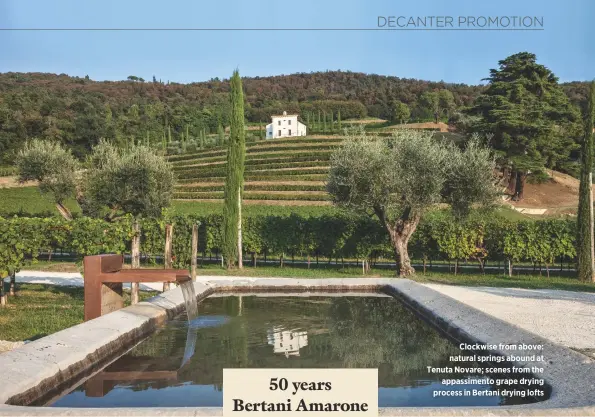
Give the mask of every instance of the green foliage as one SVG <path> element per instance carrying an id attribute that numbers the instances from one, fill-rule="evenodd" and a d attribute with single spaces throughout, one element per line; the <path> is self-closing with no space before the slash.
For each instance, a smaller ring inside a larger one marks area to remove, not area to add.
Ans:
<path id="1" fill-rule="evenodd" d="M 17 174 L 17 170 L 16 167 L 12 166 L 0 166 L 0 177 L 12 176 Z"/>
<path id="2" fill-rule="evenodd" d="M 38 187 L 29 186 L 27 187 L 0 188 L 0 216 L 11 215 L 43 217 L 51 217 L 60 215 L 56 208 L 54 203 L 42 196 Z M 69 199 L 64 202 L 64 206 L 68 208 L 75 217 L 80 214 L 80 209 L 77 202 L 73 199 Z"/>
<path id="3" fill-rule="evenodd" d="M 229 80 L 214 80 L 189 84 L 126 82 L 99 82 L 61 75 L 36 73 L 0 73 L 0 84 L 3 98 L 0 104 L 0 163 L 12 164 L 15 156 L 26 140 L 36 137 L 60 142 L 71 149 L 76 157 L 84 157 L 102 137 L 120 143 L 146 138 L 146 131 L 150 133 L 151 146 L 163 147 L 163 140 L 169 143 L 188 127 L 198 137 L 199 129 L 207 127 L 209 132 L 216 132 L 219 123 L 229 126 Z M 286 110 L 304 115 L 314 115 L 320 110 L 340 112 L 343 120 L 363 118 L 367 116 L 391 119 L 391 100 L 398 100 L 410 106 L 412 121 L 428 121 L 434 116 L 419 104 L 422 92 L 446 89 L 453 94 L 458 110 L 470 105 L 485 88 L 479 85 L 451 84 L 343 71 L 326 71 L 314 73 L 265 77 L 245 78 L 247 120 L 252 122 L 269 121 L 271 115 Z M 586 83 L 575 82 L 562 85 L 573 104 L 585 101 L 588 89 Z M 310 117 L 309 128 L 315 123 L 315 117 Z M 130 111 L 132 105 L 136 105 L 135 113 Z"/>
<path id="4" fill-rule="evenodd" d="M 418 259 L 445 259 L 451 261 L 494 261 L 530 262 L 551 266 L 558 259 L 573 260 L 576 256 L 576 224 L 574 220 L 507 221 L 498 216 L 485 217 L 479 213 L 457 223 L 447 211 L 428 216 L 421 221 L 410 243 L 412 255 Z M 387 231 L 379 222 L 369 217 L 361 217 L 339 212 L 325 212 L 319 208 L 309 214 L 298 215 L 282 208 L 269 208 L 245 217 L 243 224 L 244 251 L 248 253 L 289 256 L 369 259 L 381 257 L 392 257 L 393 252 Z M 133 220 L 132 216 L 126 216 L 112 222 L 82 217 L 70 221 L 60 218 L 0 218 L 0 273 L 5 276 L 35 261 L 41 251 L 55 251 L 59 249 L 74 254 L 80 262 L 83 256 L 104 253 L 129 253 Z M 163 254 L 165 243 L 165 224 L 174 224 L 173 245 L 174 267 L 189 268 L 190 264 L 192 224 L 199 224 L 199 253 L 220 253 L 223 246 L 223 217 L 217 213 L 200 215 L 172 214 L 166 212 L 161 219 L 140 219 L 142 253 L 154 260 Z"/>
<path id="5" fill-rule="evenodd" d="M 429 111 L 432 115 L 436 123 L 439 121 L 440 117 L 444 115 L 449 116 L 452 111 L 455 107 L 455 100 L 451 91 L 444 89 L 437 91 L 427 91 L 422 94 L 419 101 L 419 106 L 423 109 Z"/>
<path id="6" fill-rule="evenodd" d="M 595 81 L 591 83 L 590 95 L 584 113 L 584 135 L 581 150 L 581 163 L 578 214 L 577 220 L 578 226 L 578 272 L 581 280 L 590 281 L 594 279 L 592 268 L 591 241 L 591 228 L 590 215 L 592 202 L 591 201 L 591 188 L 589 176 L 592 175 L 594 159 L 593 138 L 593 130 L 595 114 Z"/>
<path id="7" fill-rule="evenodd" d="M 337 204 L 353 210 L 367 213 L 382 211 L 386 220 L 391 222 L 408 212 L 409 216 L 420 215 L 433 204 L 445 201 L 462 211 L 468 209 L 472 203 L 489 201 L 494 197 L 493 174 L 494 164 L 490 157 L 488 150 L 482 147 L 473 139 L 463 151 L 451 145 L 446 145 L 433 139 L 432 133 L 415 130 L 398 129 L 391 137 L 386 139 L 367 135 L 362 131 L 352 132 L 337 151 L 332 155 L 330 174 L 327 189 Z"/>
<path id="8" fill-rule="evenodd" d="M 59 144 L 47 141 L 32 140 L 20 151 L 16 161 L 20 182 L 34 180 L 39 182 L 39 190 L 44 194 L 49 195 L 65 218 L 72 218 L 71 209 L 64 203 L 75 198 L 83 213 L 95 217 L 106 216 L 105 211 L 109 209 L 108 218 L 128 212 L 133 215 L 158 216 L 169 204 L 175 183 L 173 171 L 169 163 L 148 146 L 139 144 L 132 144 L 124 148 L 119 148 L 105 141 L 100 141 L 86 159 L 85 165 L 81 166 L 71 153 Z"/>
<path id="9" fill-rule="evenodd" d="M 410 116 L 410 109 L 406 104 L 399 101 L 395 101 L 392 107 L 391 122 L 400 124 L 405 123 L 409 120 Z"/>
<path id="10" fill-rule="evenodd" d="M 110 210 L 110 218 L 116 213 L 129 213 L 135 216 L 159 216 L 164 208 L 169 206 L 175 183 L 174 175 L 170 165 L 162 156 L 158 155 L 151 149 L 143 145 L 134 145 L 124 149 L 119 149 L 105 142 L 101 142 L 93 150 L 87 161 L 87 167 L 84 177 L 84 185 L 85 207 L 89 213 L 98 215 L 105 206 Z"/>
<path id="11" fill-rule="evenodd" d="M 77 171 L 79 164 L 70 151 L 64 148 L 61 143 L 41 140 L 33 140 L 26 143 L 22 150 L 18 153 L 15 163 L 17 169 L 19 181 L 23 182 L 28 181 L 38 181 L 40 191 L 49 196 L 51 200 L 58 204 L 62 204 L 67 199 L 75 196 Z"/>
<path id="12" fill-rule="evenodd" d="M 495 165 L 488 150 L 478 144 L 476 139 L 469 142 L 464 150 L 450 144 L 435 140 L 431 132 L 398 129 L 390 138 L 369 137 L 361 130 L 350 135 L 332 156 L 330 173 L 327 188 L 335 204 L 358 213 L 375 214 L 389 233 L 395 254 L 399 259 L 399 274 L 405 276 L 413 273 L 408 252 L 408 243 L 424 213 L 432 206 L 440 202 L 447 202 L 459 217 L 467 216 L 472 204 L 490 204 L 495 197 L 494 174 Z"/>
<path id="13" fill-rule="evenodd" d="M 318 195 L 316 194 L 281 194 L 263 193 L 251 192 L 249 193 L 244 193 L 242 197 L 247 200 L 272 200 L 301 201 L 326 201 L 330 198 L 325 194 Z M 177 199 L 221 199 L 225 196 L 223 192 L 176 192 L 174 196 Z"/>
<path id="14" fill-rule="evenodd" d="M 222 125 L 220 123 L 218 126 L 218 140 L 217 145 L 219 146 L 223 146 L 225 139 L 224 129 Z"/>
<path id="15" fill-rule="evenodd" d="M 536 55 L 522 51 L 499 62 L 499 69 L 491 69 L 488 88 L 477 100 L 470 112 L 481 117 L 474 125 L 471 130 L 494 135 L 490 144 L 501 153 L 502 162 L 510 165 L 517 180 L 515 190 L 516 197 L 522 199 L 525 179 L 529 172 L 533 173 L 542 171 L 546 168 L 556 168 L 560 162 L 566 162 L 571 151 L 577 147 L 575 140 L 579 134 L 578 113 L 564 94 L 556 76 L 546 67 L 536 63 Z"/>
<path id="16" fill-rule="evenodd" d="M 224 192 L 223 229 L 224 243 L 222 252 L 228 269 L 238 265 L 240 254 L 238 244 L 241 248 L 240 234 L 242 195 L 243 194 L 246 147 L 245 146 L 244 101 L 242 82 L 238 71 L 235 70 L 231 82 L 231 92 L 230 96 L 231 106 L 231 116 L 229 146 L 227 154 L 226 179 Z"/>

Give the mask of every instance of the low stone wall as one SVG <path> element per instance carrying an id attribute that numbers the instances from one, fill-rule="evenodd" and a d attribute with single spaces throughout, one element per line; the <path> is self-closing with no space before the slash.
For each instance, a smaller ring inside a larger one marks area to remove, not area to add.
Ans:
<path id="1" fill-rule="evenodd" d="M 429 288 L 405 279 L 324 279 L 234 278 L 203 277 L 194 285 L 199 300 L 218 293 L 298 293 L 302 296 L 310 292 L 345 292 L 361 294 L 380 291 L 399 299 L 454 340 L 490 344 L 511 343 L 542 344 L 549 361 L 543 365 L 544 372 L 535 376 L 545 379 L 551 390 L 551 397 L 546 401 L 518 406 L 484 407 L 412 408 L 379 408 L 379 416 L 429 415 L 595 415 L 595 363 L 586 356 L 550 342 L 515 326 L 481 312 Z M 42 404 L 52 400 L 48 392 L 58 397 L 98 371 L 153 332 L 159 324 L 183 311 L 184 301 L 180 288 L 176 288 L 151 299 L 34 341 L 0 356 L 0 416 L 62 416 L 67 415 L 90 416 L 122 415 L 131 416 L 218 416 L 222 415 L 222 408 L 146 408 L 77 409 L 13 405 L 18 404 Z M 503 354 L 507 352 L 494 351 L 488 353 Z"/>

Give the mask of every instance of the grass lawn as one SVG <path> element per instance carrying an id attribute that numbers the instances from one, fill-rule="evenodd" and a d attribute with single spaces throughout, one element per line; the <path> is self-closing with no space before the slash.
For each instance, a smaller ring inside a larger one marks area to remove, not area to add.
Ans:
<path id="1" fill-rule="evenodd" d="M 32 187 L 0 188 L 0 215 L 7 214 L 13 214 L 21 212 L 24 214 L 48 214 L 60 216 L 54 204 L 42 195 L 37 187 Z M 81 212 L 75 200 L 68 200 L 65 205 L 74 213 Z"/>
<path id="2" fill-rule="evenodd" d="M 8 297 L 8 305 L 0 310 L 0 340 L 9 340 L 14 341 L 35 339 L 81 323 L 83 319 L 84 292 L 82 287 L 69 287 L 38 284 L 17 284 L 17 297 Z M 500 274 L 461 273 L 457 275 L 451 273 L 429 272 L 425 274 L 419 272 L 410 278 L 421 283 L 436 283 L 452 285 L 501 287 L 536 289 L 552 289 L 589 292 L 595 293 L 595 284 L 580 282 L 574 278 L 554 276 L 550 277 L 530 275 L 515 275 L 511 277 Z M 275 266 L 246 267 L 244 270 L 228 271 L 217 265 L 202 265 L 198 270 L 199 275 L 226 275 L 254 277 L 323 278 L 339 278 L 362 277 L 361 269 L 352 267 L 343 268 L 339 266 L 326 264 L 311 268 L 286 266 L 282 268 Z M 70 272 L 78 271 L 76 264 L 67 262 L 39 262 L 30 269 Z M 394 271 L 386 269 L 373 269 L 366 277 L 394 277 Z M 141 291 L 140 298 L 145 299 L 151 297 L 155 293 Z M 125 291 L 125 303 L 129 305 L 129 296 Z M 8 291 L 8 281 L 4 289 Z"/>
<path id="3" fill-rule="evenodd" d="M 25 215 L 29 214 L 38 215 L 60 216 L 54 204 L 49 200 L 41 195 L 37 187 L 0 188 L 0 215 L 15 214 Z M 331 206 L 294 206 L 272 205 L 246 204 L 242 209 L 246 216 L 262 214 L 284 216 L 293 213 L 309 216 L 316 216 L 336 213 L 337 209 Z M 222 214 L 223 210 L 223 201 L 208 202 L 172 200 L 171 212 L 179 214 L 192 214 L 199 215 Z M 66 205 L 75 213 L 79 213 L 80 209 L 75 201 L 67 201 Z"/>
<path id="4" fill-rule="evenodd" d="M 0 309 L 0 340 L 6 340 L 15 341 L 36 339 L 75 325 L 83 322 L 84 316 L 84 292 L 83 287 L 72 287 L 38 284 L 17 284 L 17 295 L 13 297 L 8 296 L 8 304 Z M 149 298 L 156 293 L 141 291 L 139 295 L 141 300 Z M 125 292 L 125 304 L 129 305 L 129 294 Z M 8 282 L 5 282 L 5 291 L 8 291 Z"/>
<path id="5" fill-rule="evenodd" d="M 0 188 L 0 215 L 13 214 L 20 212 L 24 214 L 47 214 L 53 216 L 60 216 L 54 205 L 40 193 L 36 187 L 21 187 L 19 188 Z M 247 204 L 241 209 L 246 216 L 261 215 L 272 215 L 285 216 L 293 213 L 305 216 L 319 216 L 324 214 L 333 215 L 339 210 L 331 206 L 294 206 Z M 223 208 L 223 203 L 218 201 L 208 202 L 173 200 L 171 211 L 178 214 L 192 214 L 199 215 L 222 214 Z M 505 206 L 496 208 L 495 214 L 511 220 L 520 220 L 535 219 L 530 216 L 525 215 Z M 67 206 L 75 213 L 81 212 L 75 201 L 67 201 Z"/>

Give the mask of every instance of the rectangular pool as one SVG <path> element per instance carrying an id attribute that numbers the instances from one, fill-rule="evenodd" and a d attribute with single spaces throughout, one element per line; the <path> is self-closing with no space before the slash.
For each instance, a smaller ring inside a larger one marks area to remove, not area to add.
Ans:
<path id="1" fill-rule="evenodd" d="M 353 296 L 343 294 L 301 297 L 289 296 L 212 296 L 200 302 L 198 318 L 189 323 L 185 315 L 176 317 L 124 355 L 68 393 L 46 405 L 54 407 L 222 407 L 222 369 L 227 368 L 379 368 L 379 407 L 499 406 L 536 402 L 534 398 L 515 398 L 494 396 L 472 397 L 433 397 L 434 390 L 453 389 L 443 385 L 442 379 L 450 376 L 431 374 L 426 369 L 453 366 L 448 357 L 461 354 L 459 348 L 393 297 L 373 294 Z M 483 390 L 495 389 L 486 383 L 475 383 L 455 388 Z M 458 374 L 450 377 L 484 379 L 486 375 Z M 467 362 L 465 366 L 486 366 Z"/>

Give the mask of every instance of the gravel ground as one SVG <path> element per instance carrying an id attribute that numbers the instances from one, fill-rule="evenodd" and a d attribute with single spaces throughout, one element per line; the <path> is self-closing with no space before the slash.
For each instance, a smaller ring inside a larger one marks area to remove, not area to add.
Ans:
<path id="1" fill-rule="evenodd" d="M 427 286 L 483 312 L 516 325 L 521 328 L 567 347 L 575 349 L 594 357 L 595 347 L 595 294 L 557 290 L 541 290 L 506 288 L 478 287 L 466 287 L 432 284 L 424 284 Z"/>
<path id="2" fill-rule="evenodd" d="M 58 272 L 40 271 L 22 270 L 16 274 L 16 281 L 20 283 L 45 284 L 50 285 L 73 286 L 79 287 L 84 285 L 84 281 L 81 274 L 77 272 Z M 140 290 L 153 291 L 162 291 L 163 285 L 162 283 L 140 283 Z M 123 288 L 130 288 L 130 283 L 124 283 Z"/>
<path id="3" fill-rule="evenodd" d="M 16 342 L 0 340 L 0 353 L 6 352 L 21 346 L 25 343 L 21 341 L 17 342 Z"/>

